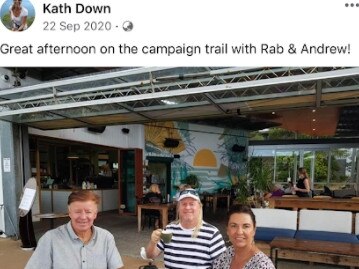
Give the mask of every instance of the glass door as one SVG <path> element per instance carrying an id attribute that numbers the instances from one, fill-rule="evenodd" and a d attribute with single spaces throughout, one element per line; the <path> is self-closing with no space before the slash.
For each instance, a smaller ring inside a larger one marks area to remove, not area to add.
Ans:
<path id="1" fill-rule="evenodd" d="M 130 150 L 120 150 L 120 179 L 119 190 L 120 196 L 119 203 L 120 213 L 136 213 L 136 197 L 142 197 L 143 193 L 143 178 L 142 149 L 132 149 Z"/>

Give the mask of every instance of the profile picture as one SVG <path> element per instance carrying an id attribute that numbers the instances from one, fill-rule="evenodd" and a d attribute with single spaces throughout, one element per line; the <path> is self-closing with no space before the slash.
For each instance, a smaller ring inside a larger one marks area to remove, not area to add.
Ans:
<path id="1" fill-rule="evenodd" d="M 24 31 L 28 29 L 32 24 L 35 18 L 35 10 L 32 4 L 29 0 L 6 0 L 2 5 L 0 11 L 1 20 L 4 26 L 11 31 Z"/>

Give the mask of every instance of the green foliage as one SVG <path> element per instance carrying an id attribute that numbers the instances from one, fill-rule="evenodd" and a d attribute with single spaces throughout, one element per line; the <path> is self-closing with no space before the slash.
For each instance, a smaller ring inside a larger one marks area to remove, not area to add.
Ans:
<path id="1" fill-rule="evenodd" d="M 7 27 L 10 29 L 11 29 L 11 19 L 9 13 L 6 13 L 1 19 L 2 23 Z M 33 23 L 35 19 L 35 18 L 33 15 L 32 17 L 28 17 L 27 20 L 27 24 L 29 28 Z"/>
<path id="2" fill-rule="evenodd" d="M 250 196 L 250 192 L 248 184 L 247 177 L 243 176 L 242 176 L 238 178 L 238 183 L 234 186 L 236 194 L 236 201 L 242 204 L 247 204 L 248 202 L 248 197 Z"/>
<path id="3" fill-rule="evenodd" d="M 295 139 L 295 134 L 294 132 L 279 128 L 271 128 L 268 133 L 268 138 L 271 139 Z"/>
<path id="4" fill-rule="evenodd" d="M 268 132 L 266 133 L 262 133 L 258 131 L 250 133 L 250 139 L 253 140 L 281 140 L 300 139 L 308 139 L 315 138 L 309 135 L 303 134 L 302 134 L 294 132 L 280 128 L 270 128 Z"/>
<path id="5" fill-rule="evenodd" d="M 294 151 L 290 152 L 288 152 L 287 155 L 283 156 L 277 155 L 276 158 L 276 181 L 285 181 L 289 177 L 293 178 L 293 173 L 295 173 L 296 169 L 294 166 L 295 161 L 297 157 L 298 157 Z"/>
<path id="6" fill-rule="evenodd" d="M 8 13 L 4 15 L 1 19 L 2 22 L 6 27 L 11 28 L 11 21 L 10 16 Z"/>
<path id="7" fill-rule="evenodd" d="M 195 189 L 199 187 L 198 177 L 197 176 L 193 174 L 189 174 L 185 179 L 185 183 L 189 185 L 193 188 Z"/>
<path id="8" fill-rule="evenodd" d="M 28 27 L 30 27 L 33 23 L 35 19 L 34 15 L 33 17 L 28 17 L 27 20 Z"/>
<path id="9" fill-rule="evenodd" d="M 339 162 L 344 159 L 348 158 L 350 155 L 347 150 L 338 149 L 331 151 L 331 158 L 330 162 L 331 166 L 330 168 L 331 172 L 331 176 L 330 181 L 333 182 L 343 182 L 348 179 L 340 174 L 341 166 Z M 328 152 L 321 152 L 317 151 L 315 158 L 315 172 L 314 177 L 316 182 L 326 182 L 328 177 Z M 309 169 L 310 165 L 310 159 L 304 162 L 305 166 Z"/>
<path id="10" fill-rule="evenodd" d="M 270 191 L 272 187 L 272 174 L 273 174 L 272 170 L 272 166 L 268 163 L 262 158 L 252 158 L 250 161 L 249 168 L 251 180 L 251 182 L 253 186 L 256 191 L 263 192 Z"/>
<path id="11" fill-rule="evenodd" d="M 272 189 L 272 181 L 273 173 L 271 164 L 266 161 L 265 159 L 261 158 L 251 158 L 248 164 L 248 169 L 250 177 L 243 176 L 239 177 L 238 183 L 234 186 L 236 194 L 236 202 L 243 204 L 255 205 L 253 204 L 256 197 L 251 197 L 252 193 L 251 192 L 251 188 L 253 187 L 255 191 L 262 194 Z"/>

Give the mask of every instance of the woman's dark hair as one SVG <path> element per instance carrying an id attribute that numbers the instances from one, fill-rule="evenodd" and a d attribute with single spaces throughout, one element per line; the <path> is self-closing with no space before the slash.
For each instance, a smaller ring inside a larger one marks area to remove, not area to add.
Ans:
<path id="1" fill-rule="evenodd" d="M 68 198 L 68 205 L 69 205 L 73 202 L 81 202 L 92 201 L 96 203 L 98 205 L 100 201 L 100 197 L 97 194 L 92 191 L 88 190 L 80 190 L 72 192 Z"/>
<path id="2" fill-rule="evenodd" d="M 234 214 L 238 214 L 241 213 L 247 214 L 251 217 L 253 224 L 254 227 L 256 227 L 256 219 L 254 214 L 250 206 L 242 204 L 237 204 L 239 205 L 235 205 L 231 206 L 227 214 L 227 225 L 229 222 L 230 217 Z"/>

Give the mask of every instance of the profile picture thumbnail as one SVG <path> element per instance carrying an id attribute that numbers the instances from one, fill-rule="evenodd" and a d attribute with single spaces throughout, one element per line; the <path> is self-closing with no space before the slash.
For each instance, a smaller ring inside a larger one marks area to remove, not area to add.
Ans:
<path id="1" fill-rule="evenodd" d="M 4 26 L 8 29 L 12 31 L 24 31 L 28 29 L 32 24 L 35 18 L 35 10 L 30 0 L 6 0 L 2 5 L 0 11 L 1 20 Z"/>

